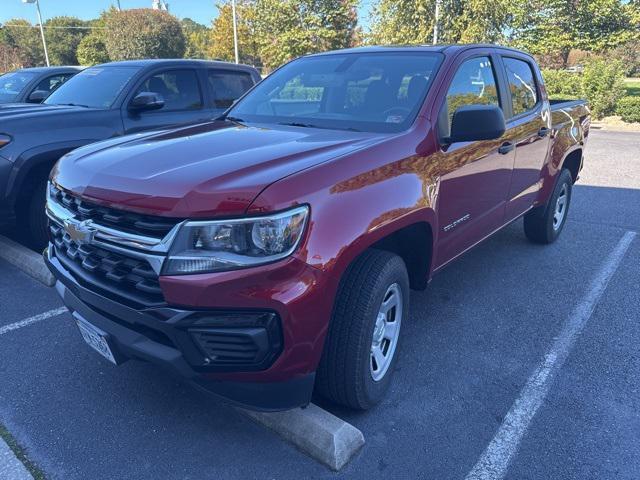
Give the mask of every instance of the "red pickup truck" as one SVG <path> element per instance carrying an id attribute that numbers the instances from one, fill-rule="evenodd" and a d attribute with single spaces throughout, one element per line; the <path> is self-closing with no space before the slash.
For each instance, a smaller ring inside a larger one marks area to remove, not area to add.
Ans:
<path id="1" fill-rule="evenodd" d="M 83 147 L 64 156 L 53 169 L 48 190 L 47 213 L 50 219 L 50 243 L 45 255 L 59 292 L 87 343 L 116 365 L 132 357 L 162 365 L 226 400 L 256 409 L 280 410 L 309 404 L 313 391 L 335 402 L 357 409 L 368 409 L 380 401 L 391 380 L 402 335 L 400 326 L 409 320 L 409 289 L 425 289 L 431 277 L 460 255 L 519 217 L 524 217 L 525 236 L 536 243 L 552 243 L 564 228 L 574 183 L 581 169 L 591 116 L 585 102 L 550 102 L 534 58 L 520 51 L 489 45 L 368 47 L 310 55 L 288 63 L 263 80 L 216 121 L 115 139 Z"/>

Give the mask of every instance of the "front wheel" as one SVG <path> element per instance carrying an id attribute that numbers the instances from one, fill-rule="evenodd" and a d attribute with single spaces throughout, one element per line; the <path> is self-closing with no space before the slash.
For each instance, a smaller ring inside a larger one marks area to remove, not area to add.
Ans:
<path id="1" fill-rule="evenodd" d="M 541 206 L 533 209 L 524 216 L 524 226 L 525 234 L 529 240 L 535 243 L 548 244 L 556 240 L 559 236 L 566 222 L 569 207 L 571 198 L 573 181 L 571 174 L 567 169 L 562 169 L 557 180 L 555 188 L 547 205 Z"/>
<path id="2" fill-rule="evenodd" d="M 320 394 L 331 401 L 356 409 L 366 410 L 378 403 L 383 397 L 390 383 L 399 345 L 401 324 L 408 317 L 409 283 L 406 267 L 402 259 L 393 253 L 372 249 L 366 251 L 354 261 L 341 280 L 322 359 L 317 374 L 317 389 Z"/>
<path id="3" fill-rule="evenodd" d="M 48 243 L 48 220 L 45 212 L 47 180 L 43 179 L 28 187 L 29 191 L 25 194 L 24 198 L 25 204 L 19 209 L 17 222 L 23 240 L 28 246 L 37 251 L 41 251 Z"/>

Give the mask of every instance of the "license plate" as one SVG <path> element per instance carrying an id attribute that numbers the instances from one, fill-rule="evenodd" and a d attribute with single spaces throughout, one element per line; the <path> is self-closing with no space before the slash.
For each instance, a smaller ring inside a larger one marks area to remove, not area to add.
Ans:
<path id="1" fill-rule="evenodd" d="M 88 345 L 112 363 L 117 365 L 117 363 L 106 338 L 106 333 L 84 320 L 76 317 L 75 320 L 83 338 Z"/>

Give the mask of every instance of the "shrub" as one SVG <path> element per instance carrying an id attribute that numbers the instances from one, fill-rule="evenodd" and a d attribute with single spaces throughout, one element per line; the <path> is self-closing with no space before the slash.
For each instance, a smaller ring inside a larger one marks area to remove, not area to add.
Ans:
<path id="1" fill-rule="evenodd" d="M 90 34 L 82 39 L 77 50 L 77 57 L 80 64 L 85 66 L 89 66 L 109 62 L 109 57 L 103 40 L 100 35 Z"/>
<path id="2" fill-rule="evenodd" d="M 569 72 L 565 70 L 559 70 L 545 69 L 542 72 L 548 94 L 552 98 L 577 98 L 581 96 L 581 76 L 579 73 Z"/>
<path id="3" fill-rule="evenodd" d="M 586 97 L 589 102 L 592 115 L 596 118 L 601 118 L 605 116 L 614 114 L 617 102 L 625 95 L 624 76 L 624 68 L 621 62 L 617 60 L 607 60 L 600 58 L 595 58 L 588 61 L 585 65 L 582 75 L 582 94 Z"/>
<path id="4" fill-rule="evenodd" d="M 123 11 L 112 11 L 106 17 L 106 29 L 104 38 L 107 52 L 111 60 L 123 60 L 147 58 L 182 58 L 185 52 L 186 44 L 185 37 L 180 23 L 178 19 L 166 12 L 149 9 L 132 9 Z"/>
<path id="5" fill-rule="evenodd" d="M 616 113 L 626 122 L 640 122 L 640 97 L 636 96 L 627 96 L 619 99 L 616 109 Z"/>

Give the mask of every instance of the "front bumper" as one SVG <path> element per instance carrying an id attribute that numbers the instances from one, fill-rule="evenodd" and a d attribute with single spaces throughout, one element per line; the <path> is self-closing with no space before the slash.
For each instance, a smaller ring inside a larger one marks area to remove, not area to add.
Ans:
<path id="1" fill-rule="evenodd" d="M 56 278 L 56 289 L 73 315 L 87 321 L 107 333 L 109 343 L 119 358 L 133 358 L 151 362 L 166 368 L 197 386 L 229 402 L 253 409 L 268 411 L 284 410 L 306 405 L 310 402 L 315 376 L 312 370 L 293 375 L 278 375 L 286 366 L 281 363 L 285 353 L 284 341 L 287 337 L 280 324 L 281 313 L 276 312 L 254 315 L 259 321 L 267 322 L 268 335 L 262 334 L 256 342 L 265 351 L 255 357 L 261 361 L 254 365 L 208 365 L 202 362 L 206 357 L 202 348 L 194 339 L 193 330 L 202 329 L 202 318 L 210 314 L 218 318 L 224 316 L 219 309 L 186 309 L 162 306 L 138 310 L 120 303 L 80 285 L 48 249 L 44 256 L 47 265 Z M 244 330 L 254 332 L 260 329 L 259 325 Z M 238 310 L 233 314 L 237 315 L 243 311 Z"/>

